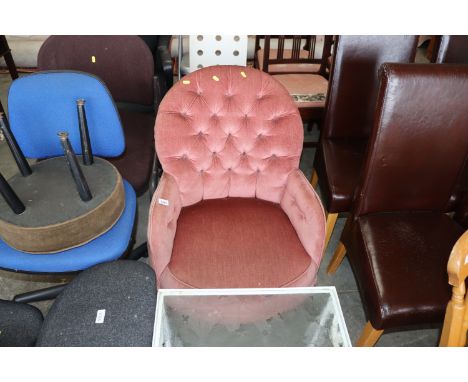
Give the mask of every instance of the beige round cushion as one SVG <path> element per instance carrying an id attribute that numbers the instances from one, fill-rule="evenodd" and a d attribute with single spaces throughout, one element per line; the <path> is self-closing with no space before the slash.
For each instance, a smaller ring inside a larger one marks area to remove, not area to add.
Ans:
<path id="1" fill-rule="evenodd" d="M 33 173 L 26 178 L 18 174 L 7 180 L 27 209 L 19 215 L 14 214 L 4 200 L 0 196 L 0 235 L 3 240 L 12 247 L 18 250 L 31 253 L 53 253 L 73 248 L 84 244 L 105 233 L 117 222 L 125 207 L 125 198 L 123 180 L 114 166 L 105 160 L 95 157 L 93 166 L 82 166 L 81 156 L 78 156 L 80 166 L 87 181 L 93 197 L 90 201 L 84 202 L 80 199 L 77 189 L 64 157 L 58 157 L 39 162 L 32 166 Z"/>

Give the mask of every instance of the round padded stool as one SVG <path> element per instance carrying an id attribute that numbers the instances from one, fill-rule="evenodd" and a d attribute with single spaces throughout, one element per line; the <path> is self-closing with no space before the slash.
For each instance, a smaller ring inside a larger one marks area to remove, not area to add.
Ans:
<path id="1" fill-rule="evenodd" d="M 119 260 L 113 262 L 101 264 L 88 269 L 79 274 L 65 289 L 57 298 L 46 317 L 37 342 L 37 346 L 78 346 L 82 347 L 97 346 L 151 346 L 155 314 L 156 296 L 155 275 L 151 268 L 142 262 L 126 260 Z"/>
<path id="2" fill-rule="evenodd" d="M 80 166 L 94 198 L 84 203 L 80 198 L 64 156 L 47 159 L 32 166 L 33 173 L 27 177 L 17 174 L 8 180 L 10 185 L 25 205 L 26 209 L 20 214 L 15 214 L 7 205 L 4 199 L 0 197 L 0 235 L 6 243 L 17 250 L 32 253 L 50 253 L 59 252 L 80 246 L 89 242 L 111 229 L 119 219 L 125 207 L 125 194 L 122 178 L 115 167 L 106 160 L 96 157 L 92 166 Z"/>
<path id="3" fill-rule="evenodd" d="M 33 306 L 26 304 L 2 300 L 0 300 L 0 347 L 34 346 L 35 343 L 43 322 L 43 316 L 39 309 Z"/>

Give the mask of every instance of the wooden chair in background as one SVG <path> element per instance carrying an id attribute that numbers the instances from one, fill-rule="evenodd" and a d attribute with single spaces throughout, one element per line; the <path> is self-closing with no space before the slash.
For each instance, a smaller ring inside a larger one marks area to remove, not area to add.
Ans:
<path id="1" fill-rule="evenodd" d="M 454 246 L 449 259 L 447 269 L 448 270 L 449 284 L 452 285 L 452 296 L 450 301 L 447 306 L 443 329 L 439 345 L 444 347 L 451 346 L 465 346 L 467 342 L 468 318 L 468 296 L 465 283 L 468 276 L 468 231 L 466 231 Z"/>
<path id="2" fill-rule="evenodd" d="M 284 35 L 272 36 L 256 36 L 255 66 L 259 69 L 274 76 L 289 92 L 299 109 L 303 122 L 309 124 L 315 122 L 320 125 L 323 117 L 328 86 L 328 76 L 327 67 L 334 36 L 293 35 Z M 318 142 L 304 142 L 304 147 L 315 147 Z M 263 48 L 260 47 L 260 40 L 264 40 Z"/>

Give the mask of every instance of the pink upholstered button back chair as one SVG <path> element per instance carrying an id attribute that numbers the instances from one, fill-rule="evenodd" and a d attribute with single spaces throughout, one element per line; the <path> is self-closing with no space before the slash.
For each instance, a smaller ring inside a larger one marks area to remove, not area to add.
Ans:
<path id="1" fill-rule="evenodd" d="M 151 205 L 148 232 L 148 240 L 151 264 L 157 275 L 158 288 L 232 288 L 313 286 L 323 253 L 325 233 L 325 217 L 319 198 L 298 167 L 302 148 L 303 130 L 300 115 L 286 89 L 271 76 L 256 69 L 233 66 L 214 66 L 200 70 L 186 76 L 169 91 L 160 106 L 155 127 L 156 150 L 164 171 Z"/>

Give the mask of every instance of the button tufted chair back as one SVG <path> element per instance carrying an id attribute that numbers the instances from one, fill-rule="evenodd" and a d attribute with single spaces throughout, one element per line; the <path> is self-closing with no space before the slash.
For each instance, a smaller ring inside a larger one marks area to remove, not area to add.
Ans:
<path id="1" fill-rule="evenodd" d="M 212 66 L 195 72 L 183 78 L 166 95 L 159 108 L 155 129 L 156 150 L 164 171 L 173 176 L 178 185 L 183 207 L 203 200 L 229 197 L 253 197 L 277 203 L 281 201 L 289 173 L 298 167 L 303 141 L 303 130 L 300 115 L 287 90 L 271 76 L 256 69 L 234 66 Z"/>

